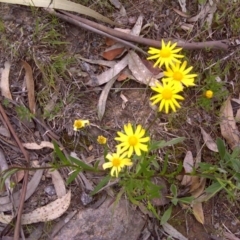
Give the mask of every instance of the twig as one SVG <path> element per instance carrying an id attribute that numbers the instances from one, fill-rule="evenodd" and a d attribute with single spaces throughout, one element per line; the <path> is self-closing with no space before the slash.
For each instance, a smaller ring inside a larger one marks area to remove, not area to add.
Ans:
<path id="1" fill-rule="evenodd" d="M 50 9 L 46 9 L 46 11 L 64 20 L 73 24 L 94 32 L 105 36 L 108 34 L 108 37 L 120 42 L 122 39 L 133 42 L 141 44 L 148 46 L 157 47 L 161 47 L 161 41 L 157 41 L 152 39 L 144 38 L 137 36 L 118 31 L 102 25 L 91 21 L 80 17 L 69 13 L 64 11 L 58 11 L 64 14 L 61 14 Z M 192 43 L 181 41 L 183 40 L 169 39 L 165 39 L 163 40 L 168 41 L 170 40 L 174 42 L 177 42 L 178 46 L 183 48 L 186 49 L 192 50 L 196 49 L 200 50 L 205 49 L 215 49 L 228 50 L 228 40 L 213 41 L 199 42 L 190 42 Z M 132 49 L 136 49 L 136 46 L 128 42 L 127 41 L 127 45 L 131 47 L 129 44 L 133 45 L 135 47 Z M 118 40 L 115 39 L 114 37 L 118 38 Z"/>
<path id="2" fill-rule="evenodd" d="M 17 214 L 17 218 L 15 227 L 14 232 L 14 240 L 19 240 L 19 236 L 21 224 L 21 219 L 23 207 L 24 204 L 27 187 L 28 179 L 28 171 L 25 171 L 22 190 L 21 195 L 19 206 Z M 0 112 L 10 131 L 18 145 L 22 152 L 27 162 L 27 168 L 29 164 L 29 157 L 26 151 L 23 147 L 21 142 L 15 132 L 4 110 L 0 102 Z M 14 217 L 12 221 L 16 221 Z"/>
<path id="3" fill-rule="evenodd" d="M 64 14 L 59 13 L 55 11 L 52 9 L 45 9 L 47 12 L 64 20 L 75 25 L 86 29 L 96 33 L 112 39 L 125 45 L 126 46 L 136 50 L 144 54 L 144 55 L 148 55 L 147 53 L 140 48 L 131 43 L 117 37 L 109 34 L 105 32 L 95 28 L 89 25 L 82 22 L 78 21 L 71 17 Z M 74 14 L 73 16 L 75 16 Z"/>

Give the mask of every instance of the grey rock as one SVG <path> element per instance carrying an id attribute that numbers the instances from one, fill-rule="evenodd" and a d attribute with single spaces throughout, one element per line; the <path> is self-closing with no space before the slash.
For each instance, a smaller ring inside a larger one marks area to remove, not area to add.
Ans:
<path id="1" fill-rule="evenodd" d="M 99 208 L 95 209 L 91 208 L 85 209 L 80 210 L 73 219 L 70 220 L 58 233 L 52 240 L 80 240 L 118 240 L 127 239 L 136 240 L 138 239 L 145 224 L 146 219 L 142 215 L 140 211 L 134 210 L 132 206 L 125 200 L 120 200 L 118 204 L 114 203 L 113 199 L 108 198 Z"/>

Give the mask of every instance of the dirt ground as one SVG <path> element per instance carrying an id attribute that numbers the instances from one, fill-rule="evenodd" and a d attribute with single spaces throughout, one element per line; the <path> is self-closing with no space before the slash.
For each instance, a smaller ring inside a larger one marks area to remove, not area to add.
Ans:
<path id="1" fill-rule="evenodd" d="M 30 121 L 24 117 L 28 114 L 23 106 L 27 106 L 27 92 L 21 60 L 26 61 L 32 68 L 35 85 L 36 103 L 36 118 L 60 138 L 56 139 L 68 153 L 73 152 L 90 162 L 103 156 L 103 148 L 97 144 L 96 139 L 98 135 L 105 135 L 109 140 L 109 145 L 112 149 L 114 145 L 113 139 L 116 133 L 124 124 L 131 122 L 149 126 L 154 122 L 149 131 L 151 136 L 155 139 L 171 140 L 174 136 L 187 138 L 180 146 L 171 150 L 170 161 L 184 160 L 185 153 L 190 150 L 196 158 L 200 147 L 202 151 L 202 161 L 212 163 L 216 161 L 214 153 L 207 149 L 202 138 L 199 126 L 203 127 L 215 139 L 221 136 L 219 125 L 219 109 L 228 96 L 213 100 L 209 111 L 196 104 L 202 93 L 201 85 L 208 74 L 204 70 L 210 65 L 219 61 L 219 69 L 224 69 L 229 64 L 228 70 L 216 73 L 214 69 L 210 74 L 218 74 L 225 83 L 224 87 L 231 96 L 238 98 L 240 87 L 238 75 L 240 67 L 239 62 L 239 50 L 231 49 L 226 52 L 218 50 L 193 50 L 185 51 L 196 72 L 201 71 L 197 88 L 188 90 L 184 93 L 185 100 L 180 110 L 170 115 L 162 113 L 157 115 L 155 110 L 150 105 L 149 98 L 152 92 L 144 85 L 132 80 L 116 81 L 107 99 L 105 116 L 99 121 L 96 109 L 103 86 L 90 87 L 87 83 L 93 75 L 97 75 L 106 70 L 106 66 L 84 62 L 81 58 L 94 59 L 102 59 L 102 53 L 107 48 L 106 41 L 104 37 L 60 20 L 50 15 L 42 9 L 0 3 L 0 67 L 4 68 L 5 62 L 9 61 L 11 65 L 9 80 L 11 93 L 15 103 L 4 104 L 4 99 L 1 95 L 1 102 L 15 132 L 22 142 L 36 142 L 53 140 L 46 133 L 46 129 L 34 121 Z M 233 46 L 239 38 L 240 28 L 236 29 L 229 25 L 231 20 L 228 16 L 223 16 L 225 4 L 219 4 L 214 16 L 218 15 L 220 20 L 212 23 L 212 37 L 208 36 L 208 31 L 204 28 L 205 18 L 194 21 L 192 31 L 185 31 L 178 22 L 186 22 L 186 18 L 182 13 L 178 1 L 124 0 L 122 3 L 128 16 L 122 17 L 119 10 L 107 1 L 79 1 L 85 5 L 112 19 L 125 24 L 125 28 L 132 28 L 138 16 L 142 14 L 144 18 L 144 25 L 148 24 L 153 26 L 142 32 L 145 37 L 157 40 L 168 37 L 179 39 L 199 41 L 230 39 Z M 234 234 L 237 240 L 239 236 L 240 216 L 239 199 L 235 202 L 230 202 L 224 193 L 220 192 L 210 200 L 203 204 L 205 221 L 204 225 L 200 224 L 193 215 L 190 209 L 178 205 L 174 210 L 169 223 L 181 233 L 190 240 L 223 239 L 222 233 L 227 231 Z M 29 212 L 35 208 L 46 205 L 57 197 L 46 194 L 46 187 L 52 186 L 51 180 L 45 173 L 36 191 L 25 203 L 23 212 Z M 25 165 L 24 157 L 17 146 L 6 140 L 4 136 L 0 135 L 0 145 L 9 164 Z M 40 150 L 28 150 L 31 161 L 35 161 L 39 164 L 52 161 L 52 149 L 45 148 Z M 77 181 L 71 185 L 73 193 L 70 209 L 83 209 L 83 204 L 79 199 L 82 191 L 81 184 Z M 88 119 L 92 126 L 78 135 L 73 130 L 73 123 L 75 119 Z M 187 1 L 188 15 L 195 16 L 199 11 L 197 1 Z M 32 224 L 24 228 L 26 236 L 38 225 Z M 46 222 L 42 239 L 46 239 L 46 233 L 51 227 Z M 234 14 L 240 18 L 240 7 L 234 9 Z M 66 169 L 60 173 L 66 180 L 67 174 Z M 237 51 L 226 60 L 222 60 L 233 51 Z M 234 113 L 239 109 L 240 104 L 235 104 Z M 159 207 L 159 212 L 166 210 L 167 206 Z M 149 219 L 159 228 L 159 222 Z M 153 233 L 148 239 L 158 239 Z M 122 95 L 128 100 L 125 104 Z M 148 47 L 141 46 L 146 52 Z M 4 125 L 2 118 L 0 125 Z M 12 236 L 13 231 L 8 234 Z M 146 239 L 142 237 L 138 240 Z"/>

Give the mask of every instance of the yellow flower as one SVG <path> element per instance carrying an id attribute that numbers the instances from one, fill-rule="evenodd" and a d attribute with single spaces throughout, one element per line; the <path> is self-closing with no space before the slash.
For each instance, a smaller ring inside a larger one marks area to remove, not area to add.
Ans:
<path id="1" fill-rule="evenodd" d="M 143 144 L 143 143 L 147 143 L 150 139 L 149 137 L 144 137 L 146 131 L 142 127 L 141 125 L 138 125 L 134 133 L 133 128 L 131 124 L 129 123 L 125 125 L 124 124 L 124 128 L 125 134 L 121 132 L 117 132 L 118 135 L 119 136 L 114 139 L 116 140 L 122 142 L 116 146 L 119 147 L 120 147 L 122 152 L 128 151 L 128 157 L 132 156 L 133 152 L 135 152 L 139 157 L 141 154 L 141 150 L 146 152 L 148 151 L 148 147 L 147 144 Z"/>
<path id="2" fill-rule="evenodd" d="M 163 40 L 162 41 L 162 45 L 161 49 L 158 49 L 150 47 L 148 53 L 152 55 L 154 55 L 153 56 L 146 58 L 149 60 L 153 59 L 157 59 L 156 64 L 155 62 L 154 67 L 158 65 L 161 67 L 163 64 L 167 67 L 170 65 L 174 65 L 175 63 L 180 62 L 177 58 L 182 58 L 185 56 L 177 54 L 182 48 L 173 49 L 176 47 L 177 43 L 175 43 L 172 45 L 171 46 L 171 42 L 168 42 L 166 46 Z"/>
<path id="3" fill-rule="evenodd" d="M 173 82 L 164 82 L 163 80 L 163 85 L 160 85 L 158 82 L 155 87 L 151 87 L 153 91 L 157 91 L 155 92 L 159 93 L 150 98 L 150 100 L 153 100 L 152 104 L 154 105 L 155 104 L 159 102 L 160 102 L 159 109 L 159 111 L 162 111 L 163 107 L 165 107 L 165 112 L 168 113 L 169 111 L 169 106 L 175 113 L 176 111 L 176 107 L 180 108 L 180 106 L 177 100 L 184 100 L 184 98 L 176 93 L 180 93 L 178 92 L 182 91 L 182 87 L 180 86 L 175 85 Z"/>
<path id="4" fill-rule="evenodd" d="M 192 69 L 193 68 L 192 66 L 186 69 L 187 63 L 185 60 L 182 64 L 181 66 L 180 63 L 175 63 L 177 64 L 171 67 L 173 68 L 167 67 L 167 71 L 164 72 L 164 75 L 168 78 L 164 78 L 163 82 L 164 81 L 172 81 L 179 86 L 185 85 L 187 87 L 196 85 L 194 83 L 194 77 L 198 76 L 196 75 L 198 74 L 188 74 Z"/>
<path id="5" fill-rule="evenodd" d="M 103 136 L 101 134 L 99 137 L 98 135 L 97 141 L 98 143 L 103 145 L 106 144 L 107 140 L 108 139 Z"/>
<path id="6" fill-rule="evenodd" d="M 85 125 L 89 125 L 89 123 L 90 125 L 89 120 L 87 120 L 77 119 L 79 120 L 75 120 L 74 123 L 73 127 L 74 131 L 78 131 L 80 129 L 85 127 Z"/>
<path id="7" fill-rule="evenodd" d="M 205 97 L 211 99 L 213 96 L 213 91 L 209 90 L 208 89 L 205 93 Z"/>
<path id="8" fill-rule="evenodd" d="M 117 178 L 120 171 L 121 171 L 123 167 L 127 166 L 131 166 L 133 164 L 130 159 L 126 158 L 127 154 L 127 152 L 121 153 L 120 148 L 117 148 L 117 152 L 112 154 L 107 154 L 106 158 L 110 161 L 103 164 L 103 169 L 105 170 L 107 168 L 112 168 L 110 173 L 112 177 L 113 176 L 115 175 Z"/>

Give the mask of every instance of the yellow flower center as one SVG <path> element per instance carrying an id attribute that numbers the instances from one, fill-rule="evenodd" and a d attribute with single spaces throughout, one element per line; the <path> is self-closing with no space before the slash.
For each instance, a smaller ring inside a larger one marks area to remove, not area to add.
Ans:
<path id="1" fill-rule="evenodd" d="M 74 125 L 76 128 L 82 128 L 83 126 L 82 121 L 76 121 Z"/>
<path id="2" fill-rule="evenodd" d="M 171 99 L 173 95 L 172 90 L 168 89 L 164 89 L 162 92 L 162 98 L 166 100 L 167 100 Z"/>
<path id="3" fill-rule="evenodd" d="M 169 58 L 171 55 L 171 51 L 168 49 L 162 49 L 160 52 L 160 57 L 165 58 Z"/>
<path id="4" fill-rule="evenodd" d="M 130 136 L 128 139 L 128 142 L 130 146 L 134 146 L 138 143 L 138 139 L 134 136 Z"/>
<path id="5" fill-rule="evenodd" d="M 119 167 L 121 163 L 121 160 L 118 158 L 113 158 L 112 163 L 113 167 Z"/>
<path id="6" fill-rule="evenodd" d="M 173 76 L 174 80 L 181 81 L 183 77 L 183 74 L 180 72 L 174 72 Z"/>

